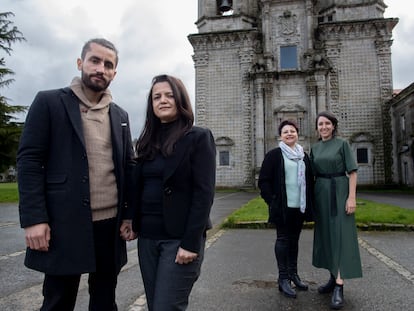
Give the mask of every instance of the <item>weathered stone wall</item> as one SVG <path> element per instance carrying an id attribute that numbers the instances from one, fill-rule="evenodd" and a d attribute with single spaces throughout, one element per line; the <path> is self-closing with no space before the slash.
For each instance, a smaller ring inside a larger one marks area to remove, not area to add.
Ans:
<path id="1" fill-rule="evenodd" d="M 194 49 L 194 59 L 196 74 L 196 121 L 198 125 L 209 127 L 215 136 L 218 153 L 217 186 L 246 187 L 253 185 L 265 153 L 277 145 L 277 128 L 282 120 L 288 118 L 295 119 L 300 125 L 300 142 L 308 152 L 311 145 L 317 139 L 314 127 L 316 114 L 323 110 L 332 110 L 339 119 L 339 128 L 341 136 L 348 140 L 356 154 L 363 149 L 367 152 L 366 162 L 359 164 L 359 184 L 381 184 L 391 181 L 392 171 L 391 121 L 387 102 L 392 95 L 391 46 L 392 29 L 398 21 L 394 19 L 384 19 L 383 14 L 385 7 L 382 1 L 369 1 L 253 0 L 233 0 L 233 10 L 229 16 L 223 16 L 218 12 L 215 1 L 199 0 L 199 17 L 197 24 L 200 33 L 191 35 L 189 39 Z M 297 54 L 297 66 L 293 68 L 281 68 L 281 47 L 294 46 Z M 221 152 L 229 154 L 229 162 L 220 166 Z"/>

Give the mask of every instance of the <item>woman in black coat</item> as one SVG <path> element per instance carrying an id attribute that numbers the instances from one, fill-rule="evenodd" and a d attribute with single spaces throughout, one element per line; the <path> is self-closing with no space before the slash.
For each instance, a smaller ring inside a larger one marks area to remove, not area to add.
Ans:
<path id="1" fill-rule="evenodd" d="M 287 297 L 296 298 L 296 292 L 291 286 L 291 280 L 299 290 L 307 290 L 308 286 L 302 282 L 297 273 L 298 242 L 303 222 L 312 220 L 313 178 L 308 155 L 303 152 L 303 148 L 298 143 L 298 128 L 295 122 L 286 119 L 279 125 L 279 134 L 281 141 L 278 148 L 273 149 L 267 153 L 261 167 L 258 183 L 262 197 L 269 206 L 269 222 L 276 225 L 277 237 L 275 245 L 275 252 L 279 273 L 279 290 Z"/>
<path id="2" fill-rule="evenodd" d="M 215 184 L 215 160 L 216 152 L 214 139 L 209 129 L 192 126 L 194 119 L 188 94 L 182 82 L 177 78 L 161 74 L 153 79 L 152 86 L 148 97 L 146 123 L 136 145 L 137 163 L 131 184 L 132 188 L 130 193 L 134 193 L 130 205 L 134 211 L 132 228 L 138 235 L 138 256 L 149 310 L 186 310 L 192 286 L 199 276 L 204 252 L 206 232 L 211 226 L 209 215 L 214 198 Z"/>

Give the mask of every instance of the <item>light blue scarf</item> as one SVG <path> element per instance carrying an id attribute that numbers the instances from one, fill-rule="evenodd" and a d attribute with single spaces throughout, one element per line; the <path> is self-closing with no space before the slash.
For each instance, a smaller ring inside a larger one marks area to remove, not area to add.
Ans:
<path id="1" fill-rule="evenodd" d="M 304 154 L 303 147 L 296 143 L 293 149 L 287 145 L 282 141 L 279 143 L 279 147 L 280 147 L 284 156 L 291 160 L 296 161 L 298 165 L 298 174 L 297 176 L 300 194 L 300 211 L 305 214 L 306 204 L 306 178 L 305 174 L 306 168 L 304 161 Z"/>

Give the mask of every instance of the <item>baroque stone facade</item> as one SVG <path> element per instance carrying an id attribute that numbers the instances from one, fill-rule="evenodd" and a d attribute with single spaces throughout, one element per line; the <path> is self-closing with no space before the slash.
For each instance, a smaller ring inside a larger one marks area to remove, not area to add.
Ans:
<path id="1" fill-rule="evenodd" d="M 386 103 L 392 95 L 391 44 L 392 30 L 399 20 L 395 18 L 384 18 L 385 3 L 381 0 L 226 0 L 232 9 L 223 11 L 221 0 L 198 0 L 198 33 L 188 36 L 193 47 L 196 83 L 195 105 L 197 125 L 211 128 L 216 139 L 217 151 L 217 185 L 225 187 L 253 187 L 265 153 L 277 145 L 277 128 L 281 121 L 287 118 L 296 120 L 300 128 L 300 142 L 308 152 L 311 144 L 317 140 L 315 129 L 315 117 L 319 111 L 330 110 L 338 116 L 340 136 L 348 140 L 354 151 L 359 163 L 358 184 L 382 184 L 392 181 L 392 169 L 384 169 L 385 161 L 392 156 L 390 119 Z"/>
<path id="2" fill-rule="evenodd" d="M 389 102 L 390 110 L 390 114 L 392 122 L 392 136 L 393 156 L 392 171 L 393 181 L 396 183 L 407 186 L 414 186 L 414 82 L 412 84 L 394 96 Z"/>

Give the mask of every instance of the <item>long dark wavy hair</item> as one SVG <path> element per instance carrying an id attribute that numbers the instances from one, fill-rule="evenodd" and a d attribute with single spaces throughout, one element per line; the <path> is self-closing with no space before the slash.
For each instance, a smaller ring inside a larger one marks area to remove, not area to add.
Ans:
<path id="1" fill-rule="evenodd" d="M 137 141 L 136 146 L 137 159 L 142 160 L 149 160 L 154 158 L 157 153 L 161 152 L 165 156 L 172 155 L 176 141 L 192 128 L 194 121 L 194 117 L 188 93 L 182 81 L 179 79 L 169 75 L 163 74 L 154 77 L 151 86 L 147 99 L 147 108 L 145 125 Z M 154 113 L 152 99 L 152 93 L 154 85 L 161 82 L 168 82 L 172 90 L 177 109 L 178 116 L 176 120 L 171 123 L 171 127 L 168 131 L 168 135 L 161 145 L 160 136 L 161 121 Z"/>
<path id="2" fill-rule="evenodd" d="M 331 121 L 334 127 L 332 134 L 332 137 L 334 137 L 337 135 L 338 131 L 338 120 L 334 114 L 332 112 L 328 111 L 323 111 L 319 113 L 318 112 L 315 123 L 315 128 L 317 131 L 318 127 L 318 120 L 320 117 L 324 117 Z M 318 139 L 321 140 L 321 138 Z"/>

